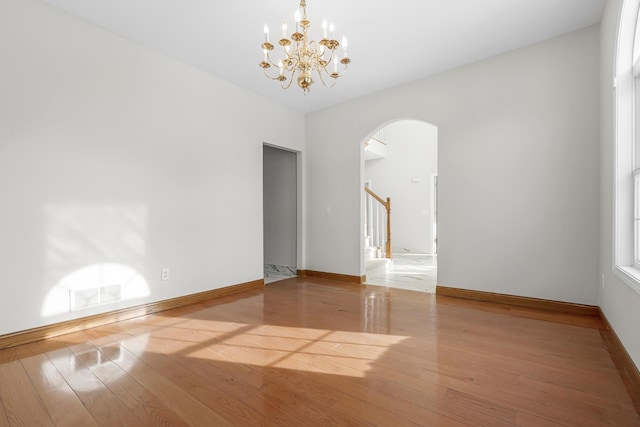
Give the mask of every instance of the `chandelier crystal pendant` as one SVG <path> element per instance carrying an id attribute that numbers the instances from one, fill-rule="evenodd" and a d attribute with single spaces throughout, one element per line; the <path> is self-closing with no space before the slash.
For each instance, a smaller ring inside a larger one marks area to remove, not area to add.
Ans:
<path id="1" fill-rule="evenodd" d="M 269 41 L 269 29 L 266 23 L 264 28 L 265 40 L 261 45 L 264 56 L 259 65 L 267 78 L 279 81 L 282 89 L 288 89 L 295 79 L 299 87 L 306 93 L 314 82 L 311 74 L 316 74 L 324 86 L 333 87 L 339 77 L 345 73 L 350 60 L 347 53 L 347 40 L 343 35 L 341 43 L 334 39 L 335 28 L 333 24 L 328 25 L 325 19 L 322 24 L 323 38 L 318 42 L 308 39 L 308 31 L 311 25 L 306 13 L 306 0 L 301 0 L 299 7 L 295 14 L 295 31 L 287 39 L 287 24 L 283 21 L 282 28 L 282 37 L 278 43 L 282 48 L 283 58 L 276 63 L 270 58 L 275 46 Z M 279 71 L 275 76 L 269 74 L 269 69 L 273 67 Z M 337 50 L 342 45 L 343 57 L 339 60 Z"/>

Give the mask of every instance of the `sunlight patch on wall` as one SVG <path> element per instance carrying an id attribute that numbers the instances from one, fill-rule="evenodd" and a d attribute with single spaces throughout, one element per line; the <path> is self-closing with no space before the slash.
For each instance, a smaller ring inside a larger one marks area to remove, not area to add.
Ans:
<path id="1" fill-rule="evenodd" d="M 150 294 L 150 289 L 143 275 L 146 251 L 146 229 L 148 210 L 143 203 L 108 203 L 66 202 L 45 205 L 45 272 L 44 285 L 47 290 L 40 314 L 44 317 L 146 297 Z"/>
<path id="2" fill-rule="evenodd" d="M 146 297 L 150 293 L 148 284 L 143 277 L 130 267 L 122 265 L 105 263 L 88 266 L 77 270 L 60 280 L 58 284 L 51 290 L 45 299 L 42 310 L 42 315 L 46 316 L 84 309 L 95 306 Z"/>

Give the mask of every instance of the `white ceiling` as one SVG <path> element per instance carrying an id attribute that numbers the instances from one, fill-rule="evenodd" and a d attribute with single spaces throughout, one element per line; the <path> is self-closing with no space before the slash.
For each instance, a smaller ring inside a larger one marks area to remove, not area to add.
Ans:
<path id="1" fill-rule="evenodd" d="M 349 42 L 349 55 L 353 61 L 348 71 L 332 89 L 325 88 L 316 80 L 310 93 L 305 95 L 295 84 L 288 90 L 282 90 L 277 83 L 266 79 L 258 65 L 262 55 L 263 25 L 268 22 L 274 40 L 284 19 L 292 28 L 293 14 L 300 0 L 46 0 L 56 5 L 109 30 L 269 98 L 304 112 L 315 110 L 410 81 L 598 23 L 606 0 L 365 0 L 307 0 L 308 17 L 312 24 L 311 39 L 320 39 L 321 23 L 324 18 L 335 23 L 337 39 L 346 34 Z"/>

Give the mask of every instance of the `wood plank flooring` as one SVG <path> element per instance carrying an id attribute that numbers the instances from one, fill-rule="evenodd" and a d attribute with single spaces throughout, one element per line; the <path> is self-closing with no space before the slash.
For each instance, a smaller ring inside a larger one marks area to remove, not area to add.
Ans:
<path id="1" fill-rule="evenodd" d="M 368 285 L 354 285 L 308 277 L 290 279 L 267 285 L 264 290 L 253 290 L 156 314 L 0 351 L 0 426 L 266 426 L 270 425 L 293 426 L 640 426 L 640 419 L 602 340 L 599 319 L 561 314 Z"/>

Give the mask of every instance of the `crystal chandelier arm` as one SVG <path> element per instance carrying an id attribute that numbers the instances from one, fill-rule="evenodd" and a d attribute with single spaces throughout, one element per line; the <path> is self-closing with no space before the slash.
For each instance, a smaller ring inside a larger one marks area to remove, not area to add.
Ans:
<path id="1" fill-rule="evenodd" d="M 266 77 L 272 80 L 281 80 L 285 70 L 290 72 L 292 68 L 292 58 L 287 52 L 286 47 L 291 42 L 286 39 L 281 39 L 280 44 L 283 48 L 283 52 L 285 56 L 285 59 L 276 64 L 271 58 L 271 52 L 275 47 L 268 42 L 264 42 L 261 46 L 263 48 L 264 58 L 259 64 L 263 71 Z M 279 73 L 274 77 L 271 76 L 267 70 L 272 67 L 278 69 Z"/>
<path id="2" fill-rule="evenodd" d="M 348 63 L 350 62 L 342 62 L 342 59 L 341 61 L 337 61 L 339 62 L 343 65 L 342 70 L 341 72 L 334 71 L 333 73 L 330 73 L 331 76 L 335 78 L 337 78 L 343 76 L 346 72 L 348 68 Z"/>
<path id="3" fill-rule="evenodd" d="M 336 82 L 337 82 L 337 78 L 333 78 L 333 80 L 331 84 L 327 84 L 324 79 L 323 73 L 318 68 L 318 74 L 321 82 L 323 86 L 330 88 L 334 86 L 335 86 Z M 331 76 L 328 72 L 327 75 Z M 325 71 L 326 73 L 326 68 Z"/>
<path id="4" fill-rule="evenodd" d="M 272 80 L 277 80 L 279 79 L 279 75 L 278 77 L 273 77 L 270 75 L 268 73 L 266 69 L 267 68 L 263 69 L 263 71 L 266 77 Z"/>
<path id="5" fill-rule="evenodd" d="M 293 81 L 293 77 L 295 73 L 295 67 L 290 63 L 286 67 L 283 62 L 283 69 L 282 73 L 280 73 L 275 77 L 270 76 L 266 69 L 270 67 L 263 67 L 263 71 L 266 77 L 272 80 L 276 80 L 280 82 L 281 87 L 284 89 L 288 89 L 291 85 Z M 285 73 L 289 73 L 289 77 L 285 77 Z M 288 79 L 288 83 L 284 83 L 287 81 Z M 278 67 L 275 64 L 273 65 Z"/>
<path id="6" fill-rule="evenodd" d="M 290 72 L 290 77 L 288 78 L 282 74 L 277 75 L 279 76 L 274 77 L 270 76 L 264 69 L 264 73 L 266 77 L 272 80 L 276 80 L 280 82 L 282 89 L 286 89 L 290 87 L 293 80 L 293 74 L 294 73 Z M 288 83 L 284 83 L 287 81 L 288 79 Z"/>
<path id="7" fill-rule="evenodd" d="M 335 50 L 331 50 L 331 54 L 326 64 L 323 69 L 327 74 L 335 79 L 344 75 L 348 69 L 348 65 L 351 61 L 346 55 L 340 60 L 337 59 L 338 57 Z M 342 68 L 341 72 L 338 72 L 338 68 L 337 63 L 342 64 Z M 332 66 L 332 63 L 334 68 L 332 73 L 326 68 Z"/>
<path id="8" fill-rule="evenodd" d="M 337 55 L 335 49 L 329 49 L 329 57 L 325 59 L 324 54 L 326 49 L 323 54 L 320 54 L 319 49 L 316 44 L 315 48 L 314 59 L 315 67 L 323 85 L 326 87 L 333 87 L 335 84 L 338 77 L 340 77 L 346 73 L 348 63 L 350 62 L 346 57 L 339 61 L 343 66 L 340 74 L 335 68 L 333 72 L 329 71 L 328 67 L 332 66 L 332 62 L 337 61 Z M 324 73 L 328 76 L 334 79 L 331 85 L 326 84 Z"/>
<path id="9" fill-rule="evenodd" d="M 263 42 L 265 43 L 262 43 L 261 47 L 263 51 L 263 60 L 258 65 L 266 71 L 266 69 L 276 65 L 271 61 L 269 52 L 273 50 L 275 48 L 272 44 L 267 41 Z"/>
<path id="10" fill-rule="evenodd" d="M 291 44 L 287 39 L 282 39 L 280 44 L 283 46 L 283 52 L 286 58 L 277 64 L 272 60 L 269 52 L 274 49 L 265 49 L 265 57 L 260 64 L 266 77 L 270 79 L 279 81 L 282 88 L 287 89 L 291 86 L 297 69 L 298 58 L 294 55 L 287 53 L 286 46 Z M 279 73 L 275 77 L 269 74 L 268 69 L 272 67 L 279 69 Z M 289 73 L 289 77 L 284 75 Z M 293 51 L 296 53 L 297 49 Z"/>
<path id="11" fill-rule="evenodd" d="M 333 83 L 329 85 L 325 80 L 323 74 L 325 73 L 330 76 L 330 74 L 326 68 L 327 65 L 330 64 L 333 57 L 333 50 L 330 49 L 329 58 L 325 59 L 324 54 L 326 53 L 326 49 L 322 49 L 322 45 L 318 46 L 314 41 L 311 45 L 313 51 L 312 60 L 317 73 L 323 86 L 328 87 L 333 87 L 335 84 L 335 78 Z"/>
<path id="12" fill-rule="evenodd" d="M 291 85 L 294 80 L 293 77 L 294 73 L 292 71 L 288 79 L 285 77 L 286 80 L 284 80 L 280 79 L 280 84 L 283 89 L 288 89 Z M 288 80 L 288 83 L 286 84 L 283 82 L 287 81 Z"/>

